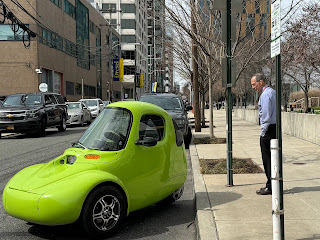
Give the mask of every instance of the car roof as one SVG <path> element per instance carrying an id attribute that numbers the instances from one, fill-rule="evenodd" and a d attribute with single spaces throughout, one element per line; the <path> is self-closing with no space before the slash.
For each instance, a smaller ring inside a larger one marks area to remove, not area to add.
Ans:
<path id="1" fill-rule="evenodd" d="M 153 104 L 139 101 L 119 101 L 110 104 L 106 106 L 106 108 L 113 107 L 119 107 L 124 108 L 130 110 L 133 114 L 134 115 L 139 114 L 143 112 L 155 112 L 159 113 L 163 115 L 170 116 L 164 109 Z"/>
<path id="2" fill-rule="evenodd" d="M 165 97 L 176 97 L 181 98 L 180 96 L 172 93 L 148 93 L 150 94 L 145 94 L 140 97 L 140 98 L 143 97 L 150 96 Z"/>

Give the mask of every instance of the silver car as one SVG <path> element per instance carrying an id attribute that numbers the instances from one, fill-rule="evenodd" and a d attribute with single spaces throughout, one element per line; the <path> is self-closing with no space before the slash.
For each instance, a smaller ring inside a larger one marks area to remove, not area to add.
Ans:
<path id="1" fill-rule="evenodd" d="M 67 123 L 68 125 L 75 124 L 83 126 L 84 124 L 85 123 L 90 124 L 92 120 L 92 116 L 90 111 L 86 105 L 82 102 L 66 102 L 68 114 L 67 120 L 66 124 Z"/>
<path id="2" fill-rule="evenodd" d="M 95 99 L 80 99 L 79 102 L 83 102 L 86 105 L 90 111 L 93 118 L 97 117 L 103 110 L 104 109 L 104 105 L 101 99 L 97 98 Z"/>

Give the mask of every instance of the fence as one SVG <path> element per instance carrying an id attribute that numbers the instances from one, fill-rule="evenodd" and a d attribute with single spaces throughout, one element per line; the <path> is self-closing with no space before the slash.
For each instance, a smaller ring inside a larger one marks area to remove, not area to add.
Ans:
<path id="1" fill-rule="evenodd" d="M 320 114 L 310 114 L 290 112 L 282 112 L 282 133 L 294 136 L 316 144 L 320 145 Z M 259 115 L 257 110 L 245 109 L 234 109 L 235 116 L 247 121 L 259 125 Z"/>

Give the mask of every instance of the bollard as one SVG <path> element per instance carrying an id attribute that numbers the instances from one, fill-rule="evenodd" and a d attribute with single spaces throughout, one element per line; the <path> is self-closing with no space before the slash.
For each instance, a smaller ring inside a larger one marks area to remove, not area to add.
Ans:
<path id="1" fill-rule="evenodd" d="M 282 214 L 282 210 L 280 208 L 280 186 L 279 179 L 280 181 L 279 174 L 279 144 L 278 139 L 271 139 L 271 173 L 272 195 L 272 204 L 273 226 L 273 240 L 281 240 L 281 224 L 280 215 Z"/>

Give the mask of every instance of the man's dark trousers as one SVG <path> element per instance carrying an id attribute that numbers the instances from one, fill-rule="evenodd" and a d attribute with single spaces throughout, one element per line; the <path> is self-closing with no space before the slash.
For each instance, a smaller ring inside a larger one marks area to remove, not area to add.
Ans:
<path id="1" fill-rule="evenodd" d="M 270 190 L 272 190 L 271 185 L 271 158 L 270 141 L 271 139 L 275 139 L 276 137 L 276 124 L 270 124 L 267 131 L 265 134 L 265 136 L 260 136 L 260 145 L 262 156 L 263 163 L 267 180 L 266 187 Z"/>

